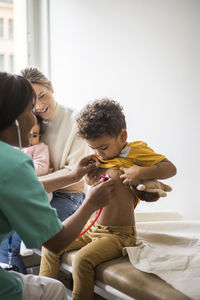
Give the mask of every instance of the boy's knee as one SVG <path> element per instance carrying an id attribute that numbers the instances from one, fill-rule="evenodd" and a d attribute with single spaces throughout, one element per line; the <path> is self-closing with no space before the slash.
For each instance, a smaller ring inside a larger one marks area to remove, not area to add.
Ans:
<path id="1" fill-rule="evenodd" d="M 87 270 L 90 271 L 93 267 L 91 262 L 89 258 L 90 257 L 85 257 L 81 255 L 80 256 L 78 252 L 73 259 L 72 268 L 73 266 L 73 273 L 86 272 Z"/>
<path id="2" fill-rule="evenodd" d="M 63 251 L 58 253 L 55 253 L 43 248 L 42 253 L 42 257 L 48 260 L 55 261 L 60 261 L 62 257 Z"/>

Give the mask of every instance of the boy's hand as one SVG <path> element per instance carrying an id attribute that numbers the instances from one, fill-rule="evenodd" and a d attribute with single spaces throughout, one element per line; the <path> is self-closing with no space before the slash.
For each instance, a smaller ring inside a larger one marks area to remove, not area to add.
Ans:
<path id="1" fill-rule="evenodd" d="M 131 186 L 139 184 L 141 179 L 139 176 L 140 171 L 142 167 L 135 165 L 129 168 L 127 168 L 121 167 L 120 170 L 122 170 L 124 173 L 119 177 L 123 180 L 123 184 Z"/>
<path id="2" fill-rule="evenodd" d="M 74 177 L 75 177 L 77 181 L 81 179 L 84 175 L 92 171 L 97 169 L 100 164 L 97 158 L 93 155 L 89 155 L 81 159 L 78 163 L 75 168 L 72 172 L 74 173 Z"/>

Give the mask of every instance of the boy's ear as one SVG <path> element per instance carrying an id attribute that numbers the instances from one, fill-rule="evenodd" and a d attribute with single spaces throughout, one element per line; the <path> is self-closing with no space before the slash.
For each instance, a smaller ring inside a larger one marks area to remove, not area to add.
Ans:
<path id="1" fill-rule="evenodd" d="M 126 142 L 128 135 L 127 134 L 127 130 L 126 129 L 122 129 L 121 133 L 120 134 L 120 138 L 122 143 Z"/>

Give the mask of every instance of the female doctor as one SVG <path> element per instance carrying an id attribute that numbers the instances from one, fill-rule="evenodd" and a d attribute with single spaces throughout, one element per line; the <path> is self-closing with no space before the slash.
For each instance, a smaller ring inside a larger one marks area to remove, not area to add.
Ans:
<path id="1" fill-rule="evenodd" d="M 40 141 L 48 145 L 50 156 L 50 161 L 53 168 L 53 172 L 44 176 L 40 176 L 39 180 L 44 186 L 47 192 L 51 193 L 53 197 L 50 203 L 51 206 L 56 209 L 58 217 L 62 222 L 74 213 L 83 202 L 84 201 L 86 188 L 83 179 L 70 185 L 66 183 L 57 185 L 57 180 L 54 180 L 64 174 L 65 175 L 73 170 L 78 160 L 83 157 L 89 154 L 89 148 L 84 140 L 77 136 L 76 112 L 69 108 L 61 105 L 54 99 L 54 90 L 50 80 L 38 69 L 34 67 L 28 67 L 21 71 L 21 75 L 30 82 L 36 96 L 35 99 L 34 113 L 43 120 L 42 125 L 42 134 Z M 18 234 L 14 233 L 12 238 L 13 244 L 13 262 L 18 268 L 21 273 L 26 274 L 26 269 L 22 257 L 19 255 L 20 251 L 21 239 Z M 0 246 L 0 261 L 8 264 L 7 247 L 7 241 L 3 241 Z"/>
<path id="2" fill-rule="evenodd" d="M 99 208 L 104 206 L 108 203 L 114 192 L 112 180 L 102 182 L 91 189 L 81 207 L 70 217 L 62 223 L 57 217 L 55 210 L 50 205 L 44 187 L 52 186 L 61 187 L 77 182 L 89 171 L 99 166 L 92 155 L 82 158 L 73 171 L 43 181 L 43 186 L 37 179 L 31 159 L 19 150 L 11 146 L 24 147 L 28 145 L 28 139 L 30 130 L 35 123 L 35 117 L 32 112 L 35 104 L 35 93 L 29 82 L 21 76 L 0 72 L 0 241 L 7 239 L 15 230 L 25 243 L 27 247 L 32 248 L 42 245 L 54 252 L 59 252 L 72 242 L 77 236 L 93 212 Z M 7 271 L 0 268 L 0 300 L 9 300 L 13 299 L 17 300 L 48 299 L 66 299 L 65 287 L 58 281 L 48 278 L 31 275 L 25 275 L 12 271 Z"/>

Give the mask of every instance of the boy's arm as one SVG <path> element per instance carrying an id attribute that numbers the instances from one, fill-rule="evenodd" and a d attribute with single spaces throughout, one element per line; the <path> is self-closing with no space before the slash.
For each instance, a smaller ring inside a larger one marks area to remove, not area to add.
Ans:
<path id="1" fill-rule="evenodd" d="M 176 168 L 168 159 L 164 159 L 164 160 L 150 167 L 143 167 L 136 165 L 133 166 L 129 168 L 119 168 L 125 173 L 120 176 L 120 178 L 124 180 L 123 181 L 124 184 L 135 185 L 139 184 L 141 180 L 154 179 L 166 179 L 171 177 L 175 175 L 176 173 Z"/>

